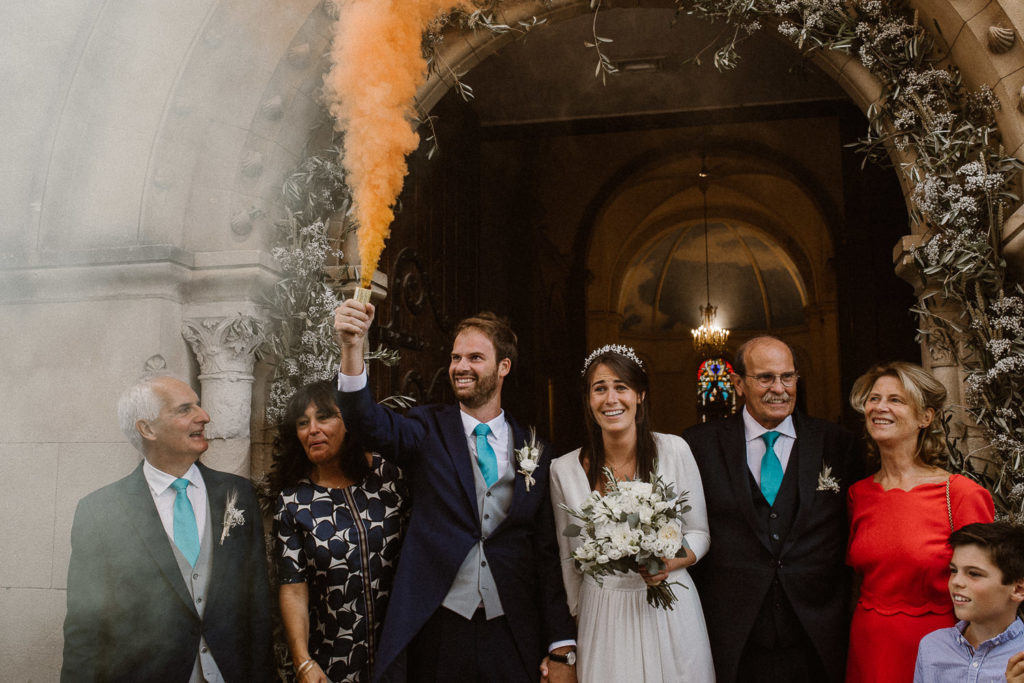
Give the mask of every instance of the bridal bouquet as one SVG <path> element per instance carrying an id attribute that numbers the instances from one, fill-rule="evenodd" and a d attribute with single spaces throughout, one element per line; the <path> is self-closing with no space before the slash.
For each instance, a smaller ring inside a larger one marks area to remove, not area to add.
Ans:
<path id="1" fill-rule="evenodd" d="M 662 558 L 684 557 L 687 546 L 683 537 L 683 515 L 691 509 L 687 503 L 687 491 L 677 493 L 656 474 L 652 474 L 648 482 L 636 480 L 617 482 L 610 469 L 605 468 L 606 483 L 604 496 L 593 490 L 577 511 L 563 504 L 559 506 L 583 524 L 569 524 L 562 534 L 568 537 L 580 537 L 581 541 L 572 556 L 580 570 L 602 584 L 604 576 L 619 572 L 637 571 L 643 566 L 651 575 L 664 571 L 666 566 Z M 676 598 L 671 586 L 684 584 L 664 581 L 647 588 L 647 602 L 654 607 L 672 609 Z"/>

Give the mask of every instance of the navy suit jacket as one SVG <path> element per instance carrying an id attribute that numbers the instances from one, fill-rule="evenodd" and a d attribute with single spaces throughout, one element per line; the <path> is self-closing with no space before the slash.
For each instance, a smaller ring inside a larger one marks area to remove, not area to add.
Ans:
<path id="1" fill-rule="evenodd" d="M 198 465 L 207 489 L 211 513 L 207 523 L 212 525 L 212 570 L 203 620 L 196 612 L 140 465 L 129 476 L 87 495 L 78 503 L 71 535 L 72 548 L 69 569 L 61 681 L 188 681 L 199 649 L 200 634 L 204 635 L 222 675 L 229 682 L 269 681 L 277 677 L 272 657 L 270 602 L 262 521 L 250 481 Z M 233 527 L 221 544 L 226 498 L 233 489 L 238 492 L 236 507 L 244 512 L 244 525 Z"/>
<path id="2" fill-rule="evenodd" d="M 471 458 L 458 405 L 435 405 L 413 408 L 404 417 L 374 402 L 368 387 L 354 393 L 339 392 L 337 400 L 347 426 L 368 447 L 401 466 L 413 485 L 412 512 L 398 567 L 376 663 L 375 679 L 388 679 L 396 671 L 390 671 L 408 644 L 442 603 L 471 547 L 480 540 L 481 528 Z M 550 448 L 544 447 L 538 468 L 532 473 L 537 482 L 527 492 L 523 476 L 516 472 L 513 499 L 506 519 L 482 542 L 518 652 L 508 652 L 509 663 L 495 662 L 495 666 L 523 666 L 527 672 L 535 673 L 551 642 L 575 638 L 575 624 L 568 610 L 560 569 L 549 490 Z M 523 446 L 527 438 L 526 432 L 507 416 L 515 448 Z"/>
<path id="3" fill-rule="evenodd" d="M 847 646 L 850 576 L 845 560 L 848 532 L 846 489 L 863 476 L 863 460 L 852 435 L 839 425 L 794 413 L 793 420 L 797 436 L 792 456 L 798 457 L 798 509 L 777 557 L 773 554 L 768 537 L 759 534 L 747 461 L 742 414 L 690 427 L 684 434 L 700 470 L 705 493 L 712 543 L 709 553 L 691 571 L 700 592 L 719 682 L 736 681 L 738 662 L 776 575 L 794 611 L 814 645 L 832 681 L 843 680 Z M 841 490 L 818 490 L 818 477 L 827 465 Z"/>

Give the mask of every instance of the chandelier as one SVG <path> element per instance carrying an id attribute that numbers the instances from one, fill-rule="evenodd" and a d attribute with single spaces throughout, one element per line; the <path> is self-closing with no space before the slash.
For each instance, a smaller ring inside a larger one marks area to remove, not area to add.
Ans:
<path id="1" fill-rule="evenodd" d="M 709 358 L 723 356 L 730 331 L 719 327 L 716 322 L 717 307 L 712 305 L 710 299 L 709 255 L 708 224 L 708 208 L 707 195 L 709 184 L 709 177 L 704 158 L 698 176 L 698 185 L 703 197 L 703 216 L 705 259 L 706 293 L 707 299 L 706 305 L 700 306 L 701 326 L 692 330 L 694 349 L 701 358 Z"/>

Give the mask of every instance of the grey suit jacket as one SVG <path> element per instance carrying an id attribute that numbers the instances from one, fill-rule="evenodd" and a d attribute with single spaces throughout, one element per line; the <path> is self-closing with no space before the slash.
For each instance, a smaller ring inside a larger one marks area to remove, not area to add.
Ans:
<path id="1" fill-rule="evenodd" d="M 84 497 L 77 507 L 72 531 L 61 681 L 188 681 L 198 651 L 200 634 L 204 635 L 214 658 L 226 681 L 268 681 L 275 677 L 271 639 L 270 596 L 266 566 L 262 519 L 251 484 L 245 479 L 199 465 L 209 496 L 213 542 L 212 573 L 203 619 L 197 614 L 140 466 L 128 476 Z M 231 492 L 237 492 L 236 507 L 244 512 L 244 524 L 232 528 L 221 543 L 226 501 Z"/>

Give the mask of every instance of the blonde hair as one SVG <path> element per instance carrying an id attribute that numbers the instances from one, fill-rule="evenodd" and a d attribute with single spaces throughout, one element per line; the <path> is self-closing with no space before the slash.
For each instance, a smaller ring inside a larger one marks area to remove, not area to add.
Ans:
<path id="1" fill-rule="evenodd" d="M 919 429 L 916 454 L 926 465 L 935 465 L 940 457 L 945 451 L 944 433 L 939 419 L 947 394 L 945 387 L 929 372 L 920 366 L 912 363 L 900 361 L 894 361 L 877 365 L 856 380 L 850 394 L 850 405 L 859 413 L 864 414 L 866 401 L 874 385 L 879 378 L 887 376 L 896 378 L 901 382 L 917 415 L 922 417 L 928 408 L 932 409 L 935 415 L 929 426 Z M 868 456 L 875 459 L 879 456 L 878 445 L 866 434 Z"/>

